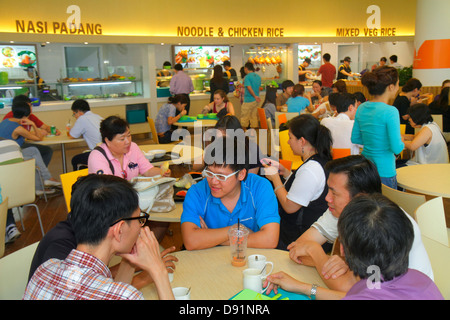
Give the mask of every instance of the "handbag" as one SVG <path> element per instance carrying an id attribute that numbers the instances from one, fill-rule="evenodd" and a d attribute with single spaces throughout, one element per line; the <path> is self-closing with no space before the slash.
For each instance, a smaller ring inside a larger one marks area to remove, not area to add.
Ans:
<path id="1" fill-rule="evenodd" d="M 151 211 L 156 212 L 169 212 L 175 209 L 174 192 L 173 186 L 176 180 L 175 178 L 167 177 L 156 176 L 152 177 L 136 177 L 131 180 L 135 189 L 138 193 L 139 199 L 139 206 L 141 210 L 147 213 Z"/>

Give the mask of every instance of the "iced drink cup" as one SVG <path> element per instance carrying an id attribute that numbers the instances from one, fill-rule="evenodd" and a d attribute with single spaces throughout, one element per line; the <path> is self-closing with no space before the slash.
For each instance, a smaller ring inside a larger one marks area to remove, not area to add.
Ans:
<path id="1" fill-rule="evenodd" d="M 241 224 L 240 223 L 239 228 L 238 225 L 231 226 L 228 232 L 230 245 L 231 257 L 231 264 L 237 267 L 246 266 L 246 260 L 247 242 L 249 231 L 246 227 Z"/>

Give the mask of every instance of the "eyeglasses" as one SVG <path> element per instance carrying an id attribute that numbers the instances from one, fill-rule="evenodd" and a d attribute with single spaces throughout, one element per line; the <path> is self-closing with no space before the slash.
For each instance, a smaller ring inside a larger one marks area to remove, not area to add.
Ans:
<path id="1" fill-rule="evenodd" d="M 138 220 L 141 225 L 141 227 L 145 225 L 145 224 L 148 220 L 150 216 L 148 213 L 144 212 L 141 211 L 140 216 L 136 217 L 124 218 L 118 220 L 111 224 L 110 227 L 111 227 L 121 221 L 127 221 L 134 220 Z"/>
<path id="2" fill-rule="evenodd" d="M 238 170 L 228 175 L 218 174 L 216 174 L 208 170 L 204 169 L 202 173 L 202 176 L 206 178 L 215 178 L 219 181 L 225 181 L 232 176 L 238 173 L 241 170 Z"/>

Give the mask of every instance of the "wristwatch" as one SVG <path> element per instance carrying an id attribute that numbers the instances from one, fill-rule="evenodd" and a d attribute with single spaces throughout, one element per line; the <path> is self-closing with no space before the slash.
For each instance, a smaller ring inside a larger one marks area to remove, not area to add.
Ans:
<path id="1" fill-rule="evenodd" d="M 316 300 L 316 296 L 317 290 L 318 285 L 316 284 L 312 284 L 312 287 L 310 292 L 310 296 L 311 300 Z"/>

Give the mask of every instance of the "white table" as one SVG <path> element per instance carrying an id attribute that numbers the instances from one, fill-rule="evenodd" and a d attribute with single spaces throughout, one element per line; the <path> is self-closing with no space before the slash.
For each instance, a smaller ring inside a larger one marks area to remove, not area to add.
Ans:
<path id="1" fill-rule="evenodd" d="M 176 263 L 176 268 L 174 272 L 174 278 L 171 284 L 172 288 L 177 287 L 191 287 L 191 300 L 227 300 L 239 292 L 243 289 L 243 277 L 242 273 L 248 266 L 239 267 L 235 267 L 231 265 L 230 247 L 226 246 L 219 246 L 213 248 L 201 250 L 189 251 L 180 251 L 172 253 L 180 260 Z M 326 287 L 315 268 L 297 264 L 289 258 L 289 252 L 275 249 L 259 249 L 249 248 L 246 255 L 261 254 L 266 256 L 268 261 L 272 261 L 274 265 L 274 272 L 284 271 L 300 281 L 308 283 L 316 283 L 322 287 Z M 158 297 L 154 283 L 142 288 L 141 290 L 145 298 L 154 300 L 158 299 Z"/>
<path id="2" fill-rule="evenodd" d="M 450 164 L 423 164 L 419 165 L 413 165 L 404 167 L 397 169 L 397 181 L 399 186 L 415 192 L 433 196 L 450 198 Z"/>
<path id="3" fill-rule="evenodd" d="M 171 152 L 179 155 L 179 158 L 175 158 L 168 161 L 170 165 L 175 164 L 192 164 L 195 160 L 202 161 L 203 153 L 203 149 L 196 147 L 183 145 L 181 143 L 177 144 L 159 144 L 139 145 L 139 148 L 145 153 L 154 150 L 163 150 L 167 152 Z M 155 158 L 149 162 L 157 166 L 162 164 L 165 161 L 158 160 L 158 158 Z"/>
<path id="4" fill-rule="evenodd" d="M 65 144 L 84 142 L 86 141 L 82 138 L 71 138 L 68 136 L 66 131 L 64 131 L 58 136 L 47 136 L 41 141 L 27 141 L 34 144 L 49 145 L 55 145 L 59 144 L 61 148 L 63 173 L 67 173 L 66 162 Z"/>
<path id="5" fill-rule="evenodd" d="M 217 120 L 215 120 L 204 118 L 206 119 L 198 119 L 197 121 L 185 122 L 176 122 L 173 124 L 179 127 L 193 128 L 194 130 L 194 135 L 199 134 L 197 133 L 201 134 L 201 146 L 203 150 L 205 146 L 204 143 L 204 133 L 206 129 L 213 127 L 215 127 Z"/>

